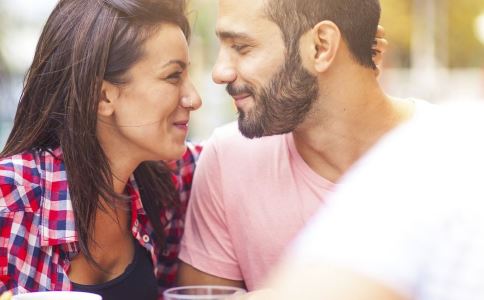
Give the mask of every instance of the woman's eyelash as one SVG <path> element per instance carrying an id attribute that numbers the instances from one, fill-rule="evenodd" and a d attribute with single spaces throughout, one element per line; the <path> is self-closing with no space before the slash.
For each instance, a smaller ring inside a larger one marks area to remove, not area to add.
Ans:
<path id="1" fill-rule="evenodd" d="M 178 71 L 180 72 L 176 72 L 171 74 L 167 77 L 165 78 L 168 79 L 179 79 L 181 77 L 182 73 L 183 72 Z"/>

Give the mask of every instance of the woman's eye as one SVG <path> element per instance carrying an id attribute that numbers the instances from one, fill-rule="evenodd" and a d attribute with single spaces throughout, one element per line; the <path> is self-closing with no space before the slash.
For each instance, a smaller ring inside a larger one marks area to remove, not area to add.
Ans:
<path id="1" fill-rule="evenodd" d="M 177 82 L 181 79 L 182 75 L 182 72 L 177 72 L 170 74 L 166 79 L 172 82 Z"/>

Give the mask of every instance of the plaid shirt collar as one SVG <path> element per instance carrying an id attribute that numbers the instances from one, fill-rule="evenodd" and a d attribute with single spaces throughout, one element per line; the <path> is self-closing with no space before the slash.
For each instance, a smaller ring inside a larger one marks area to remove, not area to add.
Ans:
<path id="1" fill-rule="evenodd" d="M 54 184 L 49 180 L 43 180 L 45 184 L 49 184 L 52 186 L 44 186 L 42 200 L 46 205 L 41 205 L 41 215 L 39 227 L 41 239 L 41 246 L 53 246 L 57 245 L 68 244 L 67 247 L 70 252 L 77 252 L 78 235 L 75 226 L 74 212 L 67 188 L 67 178 L 65 170 L 57 173 L 59 177 L 55 183 L 57 188 L 54 188 Z M 147 215 L 143 207 L 138 186 L 133 175 L 131 175 L 126 186 L 125 194 L 132 199 L 132 217 L 131 224 L 132 230 L 135 235 L 139 230 L 139 222 L 136 222 L 139 215 Z M 44 158 L 46 161 L 45 166 L 53 169 L 64 168 L 62 150 L 58 148 L 53 151 L 50 151 L 50 155 L 46 153 Z M 64 191 L 62 187 L 66 187 Z"/>

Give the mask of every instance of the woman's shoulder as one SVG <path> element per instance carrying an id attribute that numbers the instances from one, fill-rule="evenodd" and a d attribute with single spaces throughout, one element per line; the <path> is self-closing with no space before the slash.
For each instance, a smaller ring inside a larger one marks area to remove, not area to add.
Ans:
<path id="1" fill-rule="evenodd" d="M 45 157 L 54 155 L 52 151 L 44 151 L 32 149 L 9 156 L 0 157 L 0 210 L 6 210 L 11 212 L 18 211 L 24 211 L 35 210 L 38 208 L 42 192 L 41 183 L 43 177 L 44 179 L 46 174 L 45 165 Z"/>
<path id="2" fill-rule="evenodd" d="M 197 162 L 202 150 L 202 144 L 194 144 L 190 142 L 187 142 L 187 149 L 183 156 L 179 160 L 168 162 L 168 166 L 169 166 L 173 173 L 172 178 L 178 192 L 180 196 L 181 203 L 187 203 L 190 191 Z"/>
<path id="3" fill-rule="evenodd" d="M 198 143 L 186 142 L 187 148 L 187 150 L 182 158 L 182 160 L 191 162 L 196 163 L 196 162 L 202 151 L 203 147 L 202 143 Z"/>
<path id="4" fill-rule="evenodd" d="M 197 144 L 189 142 L 186 143 L 187 149 L 183 156 L 179 160 L 173 161 L 167 163 L 170 168 L 178 175 L 190 173 L 188 174 L 192 174 L 194 172 L 196 164 L 203 148 L 201 144 Z"/>
<path id="5" fill-rule="evenodd" d="M 37 155 L 35 150 L 29 150 L 10 156 L 0 157 L 0 184 L 3 185 L 23 185 L 31 183 L 37 183 L 39 175 L 38 168 L 38 162 Z"/>

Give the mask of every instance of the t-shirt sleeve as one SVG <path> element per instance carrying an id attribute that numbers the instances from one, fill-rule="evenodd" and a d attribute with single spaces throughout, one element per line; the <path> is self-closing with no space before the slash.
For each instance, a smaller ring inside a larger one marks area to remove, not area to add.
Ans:
<path id="1" fill-rule="evenodd" d="M 195 174 L 189 203 L 186 218 L 185 231 L 181 246 L 181 251 L 179 257 L 181 260 L 199 270 L 214 276 L 234 280 L 242 280 L 240 269 L 236 257 L 232 242 L 226 217 L 226 209 L 222 183 L 222 177 L 219 159 L 217 154 L 216 139 L 214 135 L 205 145 L 199 160 Z"/>

